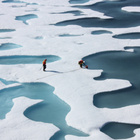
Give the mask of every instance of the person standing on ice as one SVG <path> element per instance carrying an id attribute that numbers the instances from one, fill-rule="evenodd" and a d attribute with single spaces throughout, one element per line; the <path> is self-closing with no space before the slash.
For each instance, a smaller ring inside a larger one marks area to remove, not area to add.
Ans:
<path id="1" fill-rule="evenodd" d="M 46 58 L 43 62 L 43 71 L 45 71 L 46 67 L 46 63 L 47 59 Z"/>

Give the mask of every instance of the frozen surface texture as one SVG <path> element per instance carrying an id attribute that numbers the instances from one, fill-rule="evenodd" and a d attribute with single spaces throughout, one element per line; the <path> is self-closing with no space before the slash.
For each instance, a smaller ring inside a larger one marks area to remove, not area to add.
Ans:
<path id="1" fill-rule="evenodd" d="M 140 136 L 140 118 L 139 75 L 140 67 L 139 63 L 140 47 L 140 0 L 59 0 L 0 0 L 0 98 L 1 102 L 0 111 L 0 135 L 3 140 L 111 140 L 116 139 L 139 140 Z M 78 61 L 83 58 L 86 64 L 90 69 L 79 68 Z M 42 69 L 42 61 L 47 58 L 47 67 L 45 73 Z"/>

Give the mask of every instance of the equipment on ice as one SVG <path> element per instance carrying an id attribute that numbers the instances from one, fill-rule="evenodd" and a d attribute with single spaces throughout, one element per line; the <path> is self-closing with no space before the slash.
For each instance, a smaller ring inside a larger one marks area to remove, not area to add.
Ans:
<path id="1" fill-rule="evenodd" d="M 88 65 L 85 64 L 85 61 L 81 60 L 77 63 L 79 64 L 81 68 L 84 66 L 86 66 L 84 67 L 88 69 Z"/>

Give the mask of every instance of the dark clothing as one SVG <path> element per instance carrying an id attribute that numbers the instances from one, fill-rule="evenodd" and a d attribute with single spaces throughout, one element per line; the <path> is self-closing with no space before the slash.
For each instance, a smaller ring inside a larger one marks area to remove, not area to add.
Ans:
<path id="1" fill-rule="evenodd" d="M 43 70 L 44 72 L 46 68 L 46 64 L 43 64 Z"/>
<path id="2" fill-rule="evenodd" d="M 88 65 L 85 64 L 85 61 L 81 60 L 77 63 L 80 65 L 81 69 L 83 66 L 88 69 Z"/>
<path id="3" fill-rule="evenodd" d="M 81 68 L 82 68 L 83 63 L 84 64 L 83 60 L 81 60 L 78 62 Z"/>
<path id="4" fill-rule="evenodd" d="M 82 64 L 79 64 L 81 68 L 82 68 Z"/>
<path id="5" fill-rule="evenodd" d="M 45 71 L 46 67 L 46 63 L 47 59 L 46 58 L 43 62 L 43 71 Z"/>

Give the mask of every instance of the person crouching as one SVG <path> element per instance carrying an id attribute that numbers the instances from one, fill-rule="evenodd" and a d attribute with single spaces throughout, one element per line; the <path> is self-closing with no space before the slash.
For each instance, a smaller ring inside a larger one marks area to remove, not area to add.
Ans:
<path id="1" fill-rule="evenodd" d="M 80 65 L 81 69 L 82 67 L 84 63 L 84 62 L 85 61 L 81 60 L 77 63 Z"/>

